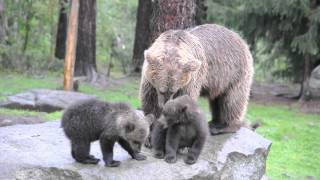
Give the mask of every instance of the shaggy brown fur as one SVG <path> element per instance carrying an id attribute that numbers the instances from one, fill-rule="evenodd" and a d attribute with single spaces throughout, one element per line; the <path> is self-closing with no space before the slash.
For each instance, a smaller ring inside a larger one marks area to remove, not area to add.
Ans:
<path id="1" fill-rule="evenodd" d="M 145 114 L 153 114 L 158 118 L 161 113 L 161 109 L 164 103 L 168 100 L 187 93 L 192 99 L 197 100 L 201 91 L 208 95 L 209 102 L 212 114 L 212 120 L 210 124 L 210 130 L 211 134 L 216 134 L 230 132 L 234 132 L 244 125 L 243 120 L 248 102 L 250 89 L 253 75 L 253 60 L 246 42 L 236 33 L 222 26 L 211 24 L 207 24 L 184 30 L 170 30 L 163 33 L 158 37 L 149 49 L 145 51 L 145 60 L 143 66 L 140 88 L 140 97 L 142 104 L 142 108 Z"/>
<path id="2" fill-rule="evenodd" d="M 176 155 L 179 148 L 189 148 L 186 159 L 185 158 L 185 163 L 190 164 L 194 164 L 197 160 L 202 150 L 206 140 L 208 133 L 208 124 L 206 120 L 204 115 L 198 107 L 196 103 L 187 95 L 183 95 L 167 102 L 164 106 L 163 111 L 161 116 L 156 123 L 151 135 L 151 139 L 152 145 L 154 149 L 154 156 L 157 158 L 165 158 L 165 161 L 169 163 L 173 163 L 177 161 Z"/>
<path id="3" fill-rule="evenodd" d="M 122 103 L 117 103 L 113 104 L 92 99 L 79 102 L 69 107 L 63 114 L 61 125 L 66 135 L 71 140 L 71 155 L 77 162 L 88 164 L 97 164 L 100 160 L 89 154 L 90 150 L 90 143 L 99 139 L 104 161 L 106 166 L 115 167 L 120 165 L 120 162 L 113 160 L 113 148 L 116 141 L 131 155 L 133 159 L 140 160 L 146 159 L 146 156 L 139 154 L 141 148 L 141 144 L 143 144 L 149 133 L 149 125 L 154 119 L 153 115 L 147 116 L 148 117 L 139 116 L 136 111 L 126 104 Z"/>

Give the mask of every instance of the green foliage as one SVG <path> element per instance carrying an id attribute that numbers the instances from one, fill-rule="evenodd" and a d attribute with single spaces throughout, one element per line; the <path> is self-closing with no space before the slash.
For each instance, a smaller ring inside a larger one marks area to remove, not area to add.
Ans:
<path id="1" fill-rule="evenodd" d="M 307 56 L 311 57 L 312 68 L 320 63 L 320 12 L 320 4 L 311 4 L 311 0 L 270 0 L 266 1 L 254 0 L 245 0 L 227 1 L 215 0 L 208 5 L 214 9 L 209 11 L 209 21 L 218 22 L 239 30 L 251 45 L 254 51 L 255 49 L 256 63 L 263 61 L 265 66 L 266 61 L 262 60 L 256 53 L 267 54 L 269 60 L 265 69 L 270 72 L 270 65 L 277 68 L 271 72 L 278 77 L 289 77 L 293 80 L 301 80 L 303 69 L 303 62 Z M 283 61 L 286 68 L 277 67 L 277 61 Z M 265 46 L 256 46 L 261 43 Z M 214 10 L 219 9 L 218 12 Z"/>
<path id="2" fill-rule="evenodd" d="M 6 31 L 5 41 L 0 42 L 0 67 L 8 69 L 12 69 L 23 72 L 30 72 L 34 73 L 49 69 L 49 65 L 55 68 L 62 69 L 62 63 L 55 59 L 53 55 L 53 52 L 55 44 L 55 34 L 58 15 L 58 0 L 43 1 L 37 0 L 28 0 L 24 1 L 12 0 L 5 0 L 5 10 L 3 15 L 2 13 L 3 20 L 2 24 L 0 23 Z"/>
<path id="3" fill-rule="evenodd" d="M 4 0 L 5 5 L 5 9 L 4 13 L 0 14 L 0 28 L 6 28 L 5 38 L 2 42 L 0 36 L 0 69 L 10 69 L 21 72 L 29 72 L 35 74 L 46 72 L 47 70 L 63 72 L 63 60 L 59 60 L 54 57 L 54 52 L 58 20 L 60 7 L 59 6 L 59 0 L 51 0 L 47 1 L 37 0 Z M 126 71 L 131 61 L 135 30 L 136 13 L 138 1 L 134 0 L 114 0 L 110 1 L 106 0 L 97 0 L 96 35 L 96 49 L 98 68 L 100 72 L 106 72 L 108 64 L 110 60 L 110 54 L 113 55 L 115 71 L 119 71 L 121 65 Z M 112 48 L 112 43 L 117 41 L 117 45 Z M 28 22 L 27 20 L 28 15 L 30 17 Z M 27 33 L 29 38 L 25 38 Z M 26 43 L 26 49 L 23 48 Z M 70 5 L 66 4 L 67 8 Z M 29 32 L 27 26 L 29 26 Z"/>
<path id="4" fill-rule="evenodd" d="M 107 67 L 107 63 L 109 63 L 112 55 L 115 71 L 124 71 L 120 68 L 123 64 L 126 71 L 130 64 L 133 51 L 133 45 L 135 32 L 135 28 L 137 5 L 138 1 L 134 0 L 122 1 L 124 0 L 115 0 L 111 1 L 101 0 L 97 0 L 97 35 L 96 39 L 97 49 L 97 62 L 100 63 L 98 67 L 102 71 L 106 71 Z"/>

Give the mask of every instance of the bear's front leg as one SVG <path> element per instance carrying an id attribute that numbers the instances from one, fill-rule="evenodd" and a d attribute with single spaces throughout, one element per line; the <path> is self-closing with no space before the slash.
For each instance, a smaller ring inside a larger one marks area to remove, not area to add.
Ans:
<path id="1" fill-rule="evenodd" d="M 100 138 L 100 144 L 103 156 L 103 159 L 105 163 L 105 166 L 110 167 L 118 167 L 120 165 L 120 161 L 117 161 L 113 160 L 113 150 L 115 142 L 115 140 L 108 139 L 104 138 Z"/>
<path id="2" fill-rule="evenodd" d="M 174 126 L 170 126 L 167 131 L 166 143 L 165 156 L 165 161 L 168 163 L 175 163 L 177 160 L 177 153 L 179 145 L 180 139 L 179 129 L 175 127 L 175 124 Z"/>
<path id="3" fill-rule="evenodd" d="M 140 87 L 140 93 L 139 91 L 142 108 L 142 109 L 145 115 L 152 114 L 154 115 L 156 119 L 160 117 L 162 109 L 158 106 L 158 101 L 157 92 L 155 88 L 144 78 L 142 78 L 142 81 Z M 149 135 L 145 143 L 145 147 L 150 148 L 152 148 L 150 135 Z M 150 128 L 150 132 L 152 132 L 152 131 L 154 124 L 151 124 Z"/>
<path id="4" fill-rule="evenodd" d="M 162 159 L 164 158 L 165 148 L 166 137 L 167 129 L 164 129 L 162 125 L 158 122 L 155 122 L 154 125 L 153 129 L 151 133 L 151 144 L 153 148 L 153 153 L 155 158 Z"/>
<path id="5" fill-rule="evenodd" d="M 118 141 L 118 142 L 121 146 L 123 148 L 127 151 L 132 158 L 137 160 L 139 161 L 146 160 L 147 158 L 147 157 L 143 155 L 138 153 L 139 152 L 135 152 L 127 141 L 121 138 Z"/>
<path id="6" fill-rule="evenodd" d="M 196 138 L 188 152 L 187 156 L 185 160 L 185 163 L 188 164 L 194 164 L 197 160 L 204 146 L 206 138 L 206 134 L 204 133 L 200 133 L 202 134 L 199 134 L 197 138 Z"/>

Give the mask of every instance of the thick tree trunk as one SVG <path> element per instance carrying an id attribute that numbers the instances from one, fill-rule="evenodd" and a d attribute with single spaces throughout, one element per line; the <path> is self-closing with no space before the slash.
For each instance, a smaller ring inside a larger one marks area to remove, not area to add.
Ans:
<path id="1" fill-rule="evenodd" d="M 136 29 L 135 36 L 134 47 L 132 60 L 133 68 L 133 72 L 137 72 L 137 73 L 141 72 L 141 67 L 143 63 L 144 55 L 144 50 L 148 48 L 149 44 L 150 28 L 150 19 L 152 12 L 152 4 L 151 0 L 139 0 L 138 10 L 137 15 Z"/>
<path id="2" fill-rule="evenodd" d="M 306 101 L 311 99 L 311 93 L 309 84 L 311 72 L 311 59 L 310 55 L 306 55 L 304 58 L 304 69 L 303 80 L 301 84 L 300 94 L 300 98 L 299 101 Z"/>
<path id="3" fill-rule="evenodd" d="M 198 0 L 187 0 L 189 1 L 183 0 L 154 0 L 153 3 L 153 11 L 151 21 L 151 40 L 148 42 L 152 42 L 163 32 L 170 29 L 183 29 L 197 25 L 196 24 L 195 18 L 196 14 L 196 1 Z"/>
<path id="4" fill-rule="evenodd" d="M 68 90 L 69 91 L 73 89 L 73 79 L 74 65 L 76 53 L 77 38 L 78 24 L 79 4 L 79 0 L 72 0 L 71 13 L 70 11 L 69 20 L 67 36 L 66 53 L 64 68 L 64 90 Z"/>
<path id="5" fill-rule="evenodd" d="M 58 24 L 56 39 L 55 56 L 56 57 L 60 59 L 64 59 L 65 56 L 67 32 L 67 23 L 68 23 L 66 6 L 68 2 L 68 0 L 61 0 L 59 1 L 60 5 L 60 8 Z"/>
<path id="6" fill-rule="evenodd" d="M 76 58 L 75 65 L 75 73 L 74 71 L 75 76 L 87 76 L 92 82 L 96 77 L 96 47 L 95 43 L 96 33 L 96 0 L 81 0 L 80 3 L 79 15 L 78 38 Z"/>
<path id="7" fill-rule="evenodd" d="M 139 4 L 137 18 L 136 31 L 134 49 L 133 60 L 132 58 L 134 72 L 140 72 L 143 61 L 144 56 L 143 55 L 144 50 L 148 48 L 153 41 L 163 32 L 167 30 L 174 29 L 183 29 L 194 26 L 197 24 L 201 24 L 203 19 L 205 19 L 205 15 L 206 7 L 204 4 L 204 0 L 187 0 L 189 1 L 181 0 L 139 0 Z M 200 6 L 197 9 L 197 3 Z M 196 20 L 196 15 L 198 16 L 198 20 Z"/>

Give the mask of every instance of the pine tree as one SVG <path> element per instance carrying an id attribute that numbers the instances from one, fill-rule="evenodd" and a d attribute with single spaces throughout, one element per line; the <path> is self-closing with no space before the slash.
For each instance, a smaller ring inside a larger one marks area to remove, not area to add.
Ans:
<path id="1" fill-rule="evenodd" d="M 308 94 L 308 83 L 311 71 L 316 65 L 320 64 L 320 0 L 270 0 L 266 1 L 256 0 L 246 0 L 228 1 L 214 0 L 215 5 L 223 7 L 227 10 L 220 14 L 224 15 L 228 14 L 228 16 L 217 19 L 226 24 L 231 24 L 236 28 L 241 31 L 244 36 L 251 45 L 252 49 L 256 49 L 258 41 L 262 40 L 265 44 L 264 51 L 273 55 L 270 57 L 270 61 L 281 58 L 286 65 L 286 68 L 281 69 L 275 73 L 284 76 L 291 77 L 292 80 L 301 82 L 301 90 L 300 97 L 305 99 L 305 95 Z"/>

